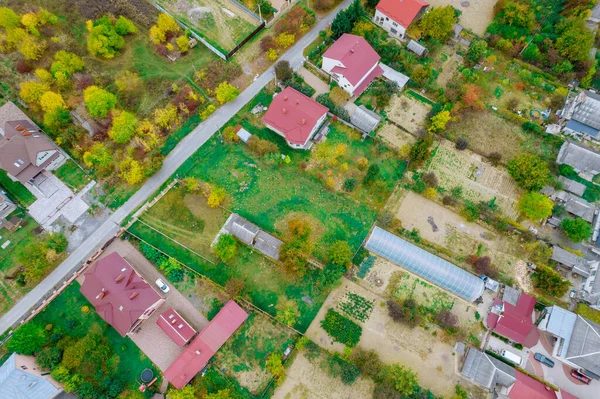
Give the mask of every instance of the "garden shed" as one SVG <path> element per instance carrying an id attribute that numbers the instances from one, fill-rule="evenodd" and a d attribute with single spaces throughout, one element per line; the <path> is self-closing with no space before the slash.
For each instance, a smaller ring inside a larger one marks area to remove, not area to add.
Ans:
<path id="1" fill-rule="evenodd" d="M 376 129 L 380 122 L 381 118 L 378 114 L 368 109 L 363 105 L 361 105 L 355 109 L 351 116 L 351 123 L 365 133 L 369 133 Z"/>
<path id="2" fill-rule="evenodd" d="M 412 51 L 420 57 L 421 57 L 427 54 L 427 48 L 416 41 L 415 40 L 411 40 L 407 46 L 408 50 Z"/>
<path id="3" fill-rule="evenodd" d="M 474 302 L 484 293 L 484 284 L 483 280 L 468 272 L 376 226 L 365 244 L 366 249 L 395 263 L 411 272 L 467 301 Z"/>

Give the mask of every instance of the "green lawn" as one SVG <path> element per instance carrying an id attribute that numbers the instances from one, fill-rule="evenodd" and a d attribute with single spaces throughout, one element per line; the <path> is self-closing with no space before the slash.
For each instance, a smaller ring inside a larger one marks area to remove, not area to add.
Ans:
<path id="1" fill-rule="evenodd" d="M 36 198 L 24 185 L 19 182 L 16 182 L 9 178 L 6 172 L 0 169 L 0 187 L 2 187 L 8 192 L 10 197 L 22 205 L 22 206 L 27 207 L 35 202 Z"/>
<path id="2" fill-rule="evenodd" d="M 76 192 L 80 190 L 88 184 L 90 180 L 89 176 L 85 174 L 83 170 L 70 159 L 69 159 L 59 168 L 53 172 L 57 177 Z"/>
<path id="3" fill-rule="evenodd" d="M 102 329 L 102 335 L 106 337 L 112 353 L 119 357 L 117 374 L 129 390 L 137 390 L 139 383 L 135 380 L 139 378 L 141 371 L 147 368 L 154 370 L 155 376 L 159 376 L 159 371 L 153 364 L 130 339 L 121 337 L 115 329 L 103 321 L 95 311 L 93 307 L 79 291 L 80 287 L 79 283 L 73 282 L 55 299 L 51 302 L 45 310 L 35 317 L 34 321 L 46 325 L 52 325 L 52 334 L 59 334 L 77 339 L 84 337 L 95 323 Z M 84 306 L 89 308 L 88 312 L 81 311 Z"/>
<path id="4" fill-rule="evenodd" d="M 15 266 L 18 266 L 17 257 L 18 247 L 23 247 L 33 240 L 34 236 L 32 231 L 39 225 L 23 210 L 18 210 L 13 213 L 26 221 L 26 226 L 24 226 L 15 231 L 10 231 L 4 227 L 0 228 L 0 245 L 9 239 L 11 241 L 7 248 L 3 249 L 0 248 L 0 272 L 6 273 Z"/>

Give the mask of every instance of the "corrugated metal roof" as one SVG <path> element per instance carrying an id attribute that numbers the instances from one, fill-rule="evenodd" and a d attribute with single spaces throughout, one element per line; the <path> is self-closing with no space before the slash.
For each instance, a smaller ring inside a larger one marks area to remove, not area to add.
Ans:
<path id="1" fill-rule="evenodd" d="M 585 277 L 588 277 L 590 272 L 589 267 L 587 261 L 583 258 L 560 247 L 555 245 L 553 247 L 553 251 L 551 259 L 569 268 L 578 271 L 576 272 Z"/>
<path id="2" fill-rule="evenodd" d="M 565 190 L 579 196 L 583 195 L 587 187 L 583 184 L 567 178 L 563 176 L 559 176 L 558 181 L 562 183 Z"/>
<path id="3" fill-rule="evenodd" d="M 566 164 L 572 166 L 578 173 L 581 172 L 589 171 L 596 175 L 600 170 L 600 153 L 594 151 L 586 147 L 567 140 L 562 146 L 557 157 L 557 164 Z"/>
<path id="4" fill-rule="evenodd" d="M 365 248 L 391 261 L 450 292 L 466 300 L 472 302 L 481 296 L 484 290 L 484 282 L 480 278 L 388 232 L 376 226 L 366 243 Z"/>
<path id="5" fill-rule="evenodd" d="M 369 133 L 374 130 L 380 122 L 381 118 L 379 115 L 374 112 L 369 110 L 363 105 L 357 107 L 351 116 L 351 123 L 360 129 L 364 132 Z"/>
<path id="6" fill-rule="evenodd" d="M 387 79 L 394 82 L 398 85 L 398 89 L 401 91 L 408 82 L 409 81 L 409 77 L 401 73 L 382 63 L 380 63 L 380 67 L 382 68 L 383 72 L 383 76 Z"/>
<path id="7" fill-rule="evenodd" d="M 490 389 L 494 388 L 497 383 L 508 388 L 516 381 L 515 376 L 515 369 L 498 360 L 493 358 L 482 352 L 470 347 L 462 369 L 461 373 L 467 378 L 477 383 Z"/>
<path id="8" fill-rule="evenodd" d="M 408 49 L 409 50 L 415 53 L 420 56 L 421 56 L 427 52 L 427 48 L 416 41 L 411 39 L 407 47 Z"/>
<path id="9" fill-rule="evenodd" d="M 600 376 L 600 325 L 579 316 L 577 316 L 566 355 L 566 359 L 595 374 Z"/>
<path id="10" fill-rule="evenodd" d="M 31 374 L 23 370 L 17 368 L 16 363 L 16 355 L 14 352 L 0 368 L 0 398 L 5 399 L 49 399 L 53 398 L 59 394 L 61 390 L 53 386 L 50 382 L 43 378 Z"/>
<path id="11" fill-rule="evenodd" d="M 555 305 L 550 308 L 547 308 L 548 314 L 546 317 L 548 318 L 544 330 L 557 337 L 564 339 L 564 342 L 560 356 L 565 357 L 573 331 L 577 315 L 565 309 L 559 307 Z"/>
<path id="12" fill-rule="evenodd" d="M 584 98 L 582 102 L 577 105 L 572 117 L 572 120 L 574 120 L 590 127 L 595 130 L 596 134 L 600 128 L 600 96 L 597 95 L 588 91 L 584 91 Z"/>

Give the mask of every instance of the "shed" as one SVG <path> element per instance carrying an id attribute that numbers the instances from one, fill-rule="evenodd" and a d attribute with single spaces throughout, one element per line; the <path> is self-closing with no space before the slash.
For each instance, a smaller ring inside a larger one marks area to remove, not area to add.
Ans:
<path id="1" fill-rule="evenodd" d="M 401 73 L 382 63 L 379 64 L 383 71 L 383 77 L 391 81 L 395 82 L 398 86 L 398 90 L 401 91 L 405 87 L 409 80 L 409 77 Z"/>
<path id="2" fill-rule="evenodd" d="M 411 39 L 407 47 L 408 49 L 416 54 L 420 57 L 421 57 L 427 54 L 427 48 L 416 41 Z"/>
<path id="3" fill-rule="evenodd" d="M 594 205 L 579 197 L 571 195 L 565 203 L 565 210 L 570 213 L 576 216 L 580 217 L 590 223 L 592 223 L 594 217 L 595 209 Z"/>
<path id="4" fill-rule="evenodd" d="M 461 374 L 468 379 L 490 390 L 494 389 L 497 384 L 506 387 L 512 386 L 516 382 L 515 369 L 504 363 L 474 348 L 469 348 L 466 358 L 461 371 Z"/>
<path id="5" fill-rule="evenodd" d="M 552 249 L 553 249 L 551 260 L 555 261 L 562 265 L 568 269 L 582 276 L 587 278 L 590 274 L 590 269 L 588 263 L 584 258 L 580 256 L 570 252 L 560 247 L 555 245 Z"/>
<path id="6" fill-rule="evenodd" d="M 567 178 L 563 176 L 558 177 L 558 181 L 562 183 L 565 191 L 572 193 L 578 196 L 582 196 L 585 191 L 587 187 L 583 184 Z"/>
<path id="7" fill-rule="evenodd" d="M 242 141 L 245 143 L 247 143 L 252 135 L 252 134 L 240 126 L 237 129 L 236 134 L 240 139 Z"/>
<path id="8" fill-rule="evenodd" d="M 351 116 L 351 123 L 358 128 L 364 132 L 369 133 L 375 130 L 382 118 L 376 113 L 368 109 L 364 105 L 360 105 L 362 106 L 357 107 Z"/>
<path id="9" fill-rule="evenodd" d="M 252 246 L 254 241 L 255 236 L 257 235 L 260 230 L 260 228 L 242 217 L 236 213 L 232 213 L 226 222 L 224 228 L 231 234 L 237 238 L 242 242 L 247 245 Z"/>

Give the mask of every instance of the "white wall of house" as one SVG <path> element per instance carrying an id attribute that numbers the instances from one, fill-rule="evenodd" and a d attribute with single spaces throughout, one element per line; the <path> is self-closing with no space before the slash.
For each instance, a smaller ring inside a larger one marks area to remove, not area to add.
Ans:
<path id="1" fill-rule="evenodd" d="M 329 58 L 323 57 L 323 62 L 322 69 L 329 74 L 334 81 L 342 88 L 349 93 L 352 98 L 356 89 L 376 67 L 379 63 L 374 64 L 370 70 L 364 75 L 356 85 L 351 84 L 343 75 L 338 73 L 332 72 L 332 69 L 336 66 L 344 66 L 341 62 Z"/>
<path id="2" fill-rule="evenodd" d="M 332 69 L 337 66 L 344 67 L 345 67 L 340 61 L 333 59 L 325 57 L 323 57 L 322 60 L 322 69 L 329 74 L 331 74 Z"/>
<path id="3" fill-rule="evenodd" d="M 46 167 L 45 170 L 51 171 L 56 169 L 63 165 L 66 160 L 66 157 L 61 153 L 59 153 L 59 156 Z"/>
<path id="4" fill-rule="evenodd" d="M 403 26 L 389 17 L 385 14 L 378 10 L 377 9 L 373 18 L 373 22 L 380 26 L 392 36 L 397 38 L 404 39 L 406 30 L 406 27 Z"/>
<path id="5" fill-rule="evenodd" d="M 319 128 L 323 123 L 327 116 L 326 112 L 316 123 L 310 133 L 306 140 L 303 144 L 290 143 L 286 138 L 285 134 L 274 127 L 266 123 L 265 124 L 268 128 L 276 133 L 285 139 L 287 143 L 291 148 L 298 149 L 305 149 L 305 147 L 310 140 L 317 132 Z"/>

